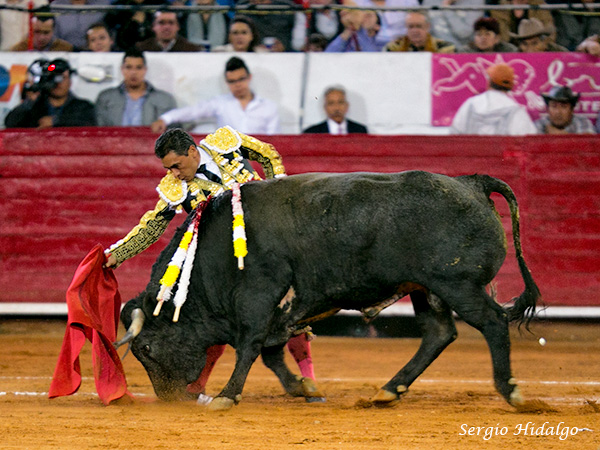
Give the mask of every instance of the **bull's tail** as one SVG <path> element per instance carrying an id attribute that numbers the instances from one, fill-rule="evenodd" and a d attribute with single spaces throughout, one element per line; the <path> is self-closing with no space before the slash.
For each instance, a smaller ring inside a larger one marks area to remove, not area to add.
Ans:
<path id="1" fill-rule="evenodd" d="M 507 309 L 509 321 L 518 321 L 519 325 L 525 323 L 526 327 L 534 316 L 536 305 L 541 296 L 539 289 L 534 280 L 523 257 L 520 236 L 520 225 L 518 203 L 513 191 L 508 184 L 498 179 L 488 176 L 479 176 L 483 189 L 488 199 L 492 192 L 496 192 L 505 198 L 510 208 L 514 246 L 519 267 L 525 285 L 525 289 L 521 295 L 512 299 L 513 305 Z"/>

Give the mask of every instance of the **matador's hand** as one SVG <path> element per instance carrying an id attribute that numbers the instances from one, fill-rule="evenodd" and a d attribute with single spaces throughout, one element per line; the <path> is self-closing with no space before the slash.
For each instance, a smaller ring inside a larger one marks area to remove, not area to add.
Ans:
<path id="1" fill-rule="evenodd" d="M 104 267 L 109 268 L 116 268 L 117 264 L 117 260 L 114 255 L 110 254 L 108 257 L 107 261 L 104 266 Z"/>
<path id="2" fill-rule="evenodd" d="M 166 130 L 167 126 L 164 120 L 160 119 L 157 120 L 151 124 L 151 128 L 152 132 L 159 133 L 163 134 L 162 133 Z"/>

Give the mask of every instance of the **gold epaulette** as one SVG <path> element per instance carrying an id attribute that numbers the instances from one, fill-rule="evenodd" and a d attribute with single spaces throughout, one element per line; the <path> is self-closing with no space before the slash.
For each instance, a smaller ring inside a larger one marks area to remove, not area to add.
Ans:
<path id="1" fill-rule="evenodd" d="M 255 152 L 263 157 L 253 158 L 262 164 L 265 171 L 265 175 L 269 178 L 275 177 L 276 178 L 281 177 L 286 175 L 285 169 L 283 165 L 281 157 L 272 144 L 266 143 L 255 138 L 244 134 L 240 132 L 238 132 L 242 142 L 241 146 L 249 150 L 249 153 Z M 266 169 L 265 162 L 271 165 L 270 169 Z"/>
<path id="2" fill-rule="evenodd" d="M 188 193 L 187 184 L 185 181 L 177 178 L 169 171 L 160 182 L 156 189 L 161 199 L 171 207 L 175 207 L 183 203 L 186 198 Z"/>
<path id="3" fill-rule="evenodd" d="M 200 143 L 211 150 L 221 153 L 229 153 L 239 149 L 242 144 L 242 139 L 241 134 L 229 126 L 225 126 L 218 129 L 212 134 L 205 137 Z"/>
<path id="4" fill-rule="evenodd" d="M 220 162 L 219 156 L 215 156 L 213 153 L 224 154 L 238 151 L 242 147 L 248 151 L 249 159 L 259 162 L 262 166 L 267 178 L 282 177 L 286 175 L 285 169 L 282 162 L 281 157 L 275 149 L 273 145 L 269 144 L 235 130 L 229 126 L 225 126 L 218 129 L 200 142 L 200 144 L 209 154 L 212 152 L 211 156 L 219 165 L 224 166 Z M 238 183 L 248 181 L 247 179 L 237 179 Z M 254 174 L 255 180 L 258 174 Z"/>

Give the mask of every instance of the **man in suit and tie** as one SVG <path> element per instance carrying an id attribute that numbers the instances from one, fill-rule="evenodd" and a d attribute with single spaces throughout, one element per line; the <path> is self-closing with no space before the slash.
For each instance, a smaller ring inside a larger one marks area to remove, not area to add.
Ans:
<path id="1" fill-rule="evenodd" d="M 327 116 L 327 120 L 312 126 L 304 130 L 303 133 L 326 133 L 334 135 L 342 135 L 352 133 L 368 133 L 366 126 L 345 118 L 349 108 L 349 104 L 346 98 L 346 93 L 344 88 L 339 86 L 334 86 L 326 89 L 324 96 L 324 109 Z"/>

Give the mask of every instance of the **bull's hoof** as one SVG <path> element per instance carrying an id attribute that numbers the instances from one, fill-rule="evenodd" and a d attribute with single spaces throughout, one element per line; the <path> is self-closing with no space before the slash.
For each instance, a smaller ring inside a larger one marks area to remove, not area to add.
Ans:
<path id="1" fill-rule="evenodd" d="M 372 402 L 374 406 L 381 407 L 390 407 L 395 405 L 399 402 L 399 398 L 397 394 L 383 389 L 380 389 L 375 396 L 371 398 L 371 402 Z"/>
<path id="2" fill-rule="evenodd" d="M 301 379 L 302 384 L 303 396 L 305 397 L 307 402 L 325 402 L 325 397 L 316 385 L 314 381 L 310 378 L 305 377 Z"/>
<path id="3" fill-rule="evenodd" d="M 226 397 L 215 397 L 212 401 L 208 406 L 209 411 L 223 411 L 230 410 L 235 404 L 234 400 Z"/>
<path id="4" fill-rule="evenodd" d="M 511 406 L 518 408 L 524 404 L 525 402 L 520 392 L 519 386 L 515 386 L 509 397 L 509 402 Z"/>

